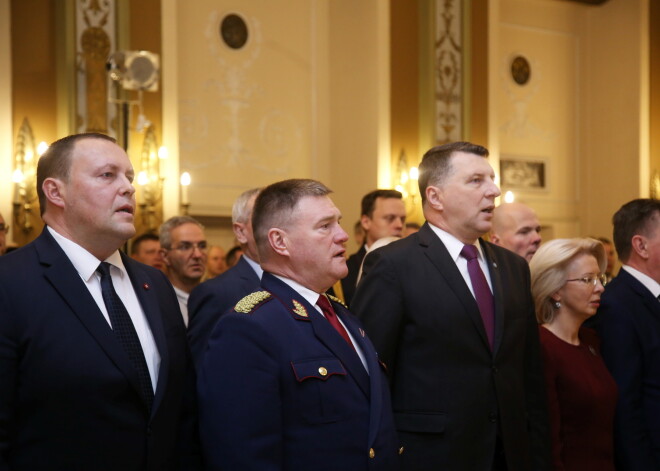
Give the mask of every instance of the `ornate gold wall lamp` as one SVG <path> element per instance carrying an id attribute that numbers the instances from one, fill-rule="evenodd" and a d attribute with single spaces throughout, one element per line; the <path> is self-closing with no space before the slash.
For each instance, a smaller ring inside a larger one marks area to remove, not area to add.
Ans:
<path id="1" fill-rule="evenodd" d="M 167 150 L 164 146 L 159 147 L 156 137 L 153 124 L 149 126 L 146 130 L 140 158 L 140 170 L 137 175 L 138 193 L 138 204 L 142 225 L 147 232 L 155 232 L 162 222 L 162 195 L 164 178 L 161 174 L 160 162 L 168 157 Z"/>
<path id="2" fill-rule="evenodd" d="M 14 167 L 12 178 L 14 184 L 13 205 L 14 238 L 25 242 L 30 239 L 31 234 L 40 219 L 38 209 L 39 207 L 36 188 L 36 174 L 38 158 L 49 146 L 43 141 L 36 147 L 32 129 L 27 118 L 24 118 L 17 136 L 14 155 Z"/>
<path id="3" fill-rule="evenodd" d="M 418 168 L 414 166 L 409 166 L 408 160 L 404 149 L 402 149 L 399 155 L 397 166 L 395 172 L 393 172 L 395 180 L 394 187 L 397 191 L 401 192 L 404 200 L 409 211 L 414 207 L 417 202 L 417 197 L 419 196 L 418 179 Z"/>

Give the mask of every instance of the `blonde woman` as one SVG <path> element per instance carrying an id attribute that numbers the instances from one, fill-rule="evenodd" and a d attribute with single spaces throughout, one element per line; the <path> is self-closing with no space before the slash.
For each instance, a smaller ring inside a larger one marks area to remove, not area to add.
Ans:
<path id="1" fill-rule="evenodd" d="M 617 395 L 616 385 L 605 366 L 599 352 L 599 341 L 594 331 L 582 326 L 583 322 L 597 312 L 606 279 L 603 272 L 607 263 L 603 245 L 595 239 L 557 239 L 544 244 L 533 257 L 530 264 L 532 287 L 538 321 L 546 382 L 552 435 L 553 470 L 587 470 L 614 471 L 613 450 L 613 421 Z"/>

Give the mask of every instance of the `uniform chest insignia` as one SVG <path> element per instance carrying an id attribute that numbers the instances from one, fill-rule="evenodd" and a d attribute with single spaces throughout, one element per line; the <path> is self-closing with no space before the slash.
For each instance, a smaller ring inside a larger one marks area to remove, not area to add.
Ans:
<path id="1" fill-rule="evenodd" d="M 252 312 L 256 307 L 260 305 L 264 302 L 272 298 L 271 294 L 267 291 L 258 291 L 250 294 L 241 299 L 234 307 L 234 311 L 238 313 L 243 313 L 248 314 Z"/>
<path id="2" fill-rule="evenodd" d="M 327 295 L 327 297 L 333 301 L 342 305 L 343 307 L 348 309 L 347 305 L 340 299 L 332 295 Z"/>
<path id="3" fill-rule="evenodd" d="M 292 300 L 294 306 L 293 311 L 293 312 L 299 316 L 304 317 L 308 317 L 308 314 L 305 307 L 299 302 L 294 299 L 295 300 Z"/>

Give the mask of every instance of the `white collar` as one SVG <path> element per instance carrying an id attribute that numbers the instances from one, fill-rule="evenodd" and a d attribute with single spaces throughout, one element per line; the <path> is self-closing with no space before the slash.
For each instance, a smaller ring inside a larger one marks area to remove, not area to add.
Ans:
<path id="1" fill-rule="evenodd" d="M 60 234 L 48 225 L 47 228 L 55 240 L 65 253 L 82 279 L 86 282 L 94 275 L 100 263 L 99 259 L 78 244 Z M 127 273 L 118 249 L 107 258 L 103 260 L 118 269 L 122 279 Z"/>

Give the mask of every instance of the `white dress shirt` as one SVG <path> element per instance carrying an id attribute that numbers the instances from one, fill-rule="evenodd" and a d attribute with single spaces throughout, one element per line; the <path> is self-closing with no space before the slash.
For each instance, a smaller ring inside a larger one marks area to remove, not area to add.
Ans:
<path id="1" fill-rule="evenodd" d="M 139 302 L 130 279 L 118 251 L 116 251 L 104 261 L 111 265 L 110 270 L 113 286 L 129 314 L 140 341 L 150 375 L 154 392 L 156 391 L 161 358 L 157 349 L 151 329 Z M 100 276 L 96 272 L 100 262 L 96 257 L 79 245 L 56 232 L 52 227 L 47 226 L 50 233 L 69 259 L 83 281 L 110 327 L 111 323 L 102 295 Z"/>
<path id="2" fill-rule="evenodd" d="M 182 316 L 186 327 L 188 326 L 189 318 L 187 305 L 190 293 L 184 291 L 180 289 L 173 285 L 172 285 L 176 294 Z"/>
<path id="3" fill-rule="evenodd" d="M 429 226 L 440 239 L 447 249 L 451 257 L 456 264 L 467 285 L 474 296 L 474 291 L 472 287 L 471 280 L 468 270 L 467 263 L 467 259 L 460 255 L 462 249 L 465 244 L 449 233 L 429 223 Z M 492 292 L 492 284 L 488 267 L 479 241 L 477 240 L 476 246 L 478 251 L 478 260 L 482 271 Z"/>
<path id="4" fill-rule="evenodd" d="M 309 289 L 290 279 L 278 275 L 272 274 L 285 283 L 300 295 L 313 306 L 319 313 L 325 317 L 320 307 L 316 304 L 320 295 L 314 291 Z M 367 373 L 370 373 L 363 353 L 349 330 L 339 316 L 335 316 L 339 321 L 346 331 L 351 341 L 353 346 L 359 357 Z"/>

